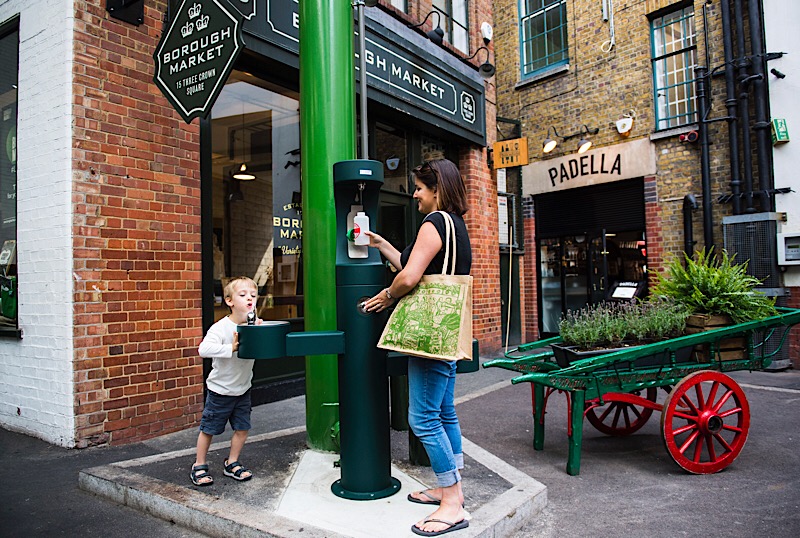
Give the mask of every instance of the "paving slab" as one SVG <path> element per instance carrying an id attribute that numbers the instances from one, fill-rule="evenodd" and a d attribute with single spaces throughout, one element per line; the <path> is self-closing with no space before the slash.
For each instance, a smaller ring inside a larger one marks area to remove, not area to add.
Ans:
<path id="1" fill-rule="evenodd" d="M 81 489 L 210 536 L 330 537 L 387 538 L 415 536 L 409 528 L 433 511 L 433 507 L 407 502 L 406 495 L 436 483 L 431 468 L 408 463 L 408 432 L 391 432 L 392 460 L 391 475 L 401 482 L 400 492 L 388 498 L 366 501 L 340 499 L 331 492 L 330 485 L 340 477 L 336 454 L 306 449 L 306 434 L 303 425 L 250 437 L 240 457 L 254 473 L 254 479 L 239 483 L 222 475 L 222 466 L 229 447 L 229 439 L 212 444 L 208 459 L 215 482 L 212 486 L 200 487 L 190 484 L 189 473 L 196 449 L 185 440 L 186 448 L 85 469 L 78 474 Z M 511 535 L 547 506 L 547 491 L 545 486 L 469 440 L 464 438 L 465 469 L 463 473 L 470 526 L 453 536 L 499 538 Z M 482 396 L 500 387 L 499 382 L 461 397 L 459 402 Z"/>

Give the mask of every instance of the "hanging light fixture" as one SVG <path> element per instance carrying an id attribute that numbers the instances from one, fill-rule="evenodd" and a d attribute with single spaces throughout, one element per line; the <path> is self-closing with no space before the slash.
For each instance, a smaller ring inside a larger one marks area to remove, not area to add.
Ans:
<path id="1" fill-rule="evenodd" d="M 242 100 L 242 119 L 241 123 L 242 143 L 242 158 L 241 162 L 232 175 L 233 179 L 241 181 L 248 181 L 255 180 L 256 176 L 247 171 L 247 165 L 245 161 L 244 123 L 244 103 Z"/>
<path id="2" fill-rule="evenodd" d="M 426 33 L 426 37 L 434 43 L 441 46 L 444 38 L 444 32 L 440 26 L 441 20 L 441 14 L 436 10 L 431 10 L 419 24 L 413 25 L 406 25 L 410 28 L 418 28 L 424 24 L 432 14 L 435 14 L 437 18 L 436 28 L 427 32 Z"/>
<path id="3" fill-rule="evenodd" d="M 486 79 L 490 78 L 495 74 L 496 70 L 495 66 L 489 62 L 489 58 L 490 52 L 486 46 L 482 46 L 477 49 L 473 55 L 463 59 L 467 64 L 469 59 L 474 59 L 481 50 L 486 50 L 486 61 L 478 67 L 478 71 L 481 77 Z"/>
<path id="4" fill-rule="evenodd" d="M 242 162 L 237 170 L 232 177 L 237 180 L 242 181 L 248 181 L 255 180 L 256 176 L 251 173 L 247 171 L 246 163 Z"/>

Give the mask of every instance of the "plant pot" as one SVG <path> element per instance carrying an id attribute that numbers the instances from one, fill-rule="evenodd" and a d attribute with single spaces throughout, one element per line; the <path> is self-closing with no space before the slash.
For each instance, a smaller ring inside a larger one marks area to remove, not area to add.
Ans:
<path id="1" fill-rule="evenodd" d="M 593 357 L 614 352 L 634 349 L 641 346 L 635 342 L 629 345 L 615 348 L 606 348 L 593 350 L 579 351 L 577 346 L 551 344 L 556 362 L 560 367 L 566 368 L 574 361 Z M 632 364 L 636 367 L 659 366 L 668 362 L 668 352 L 662 352 L 636 359 Z M 693 346 L 681 348 L 675 351 L 675 359 L 677 363 L 692 361 Z M 632 365 L 629 361 L 618 363 L 616 366 L 622 368 L 628 368 Z"/>
<path id="2" fill-rule="evenodd" d="M 687 320 L 685 332 L 688 334 L 694 334 L 733 325 L 734 324 L 730 316 L 722 315 L 692 314 Z M 720 340 L 717 345 L 717 350 L 720 360 L 724 361 L 745 359 L 747 354 L 747 343 L 745 337 L 733 337 Z M 696 358 L 698 362 L 708 362 L 716 358 L 711 356 L 710 349 L 710 344 L 702 344 L 695 346 Z"/>
<path id="3" fill-rule="evenodd" d="M 591 350 L 580 351 L 578 346 L 570 345 L 565 345 L 551 344 L 556 362 L 560 367 L 565 368 L 575 361 L 615 352 L 632 349 L 639 346 L 634 345 L 614 348 L 606 348 Z"/>

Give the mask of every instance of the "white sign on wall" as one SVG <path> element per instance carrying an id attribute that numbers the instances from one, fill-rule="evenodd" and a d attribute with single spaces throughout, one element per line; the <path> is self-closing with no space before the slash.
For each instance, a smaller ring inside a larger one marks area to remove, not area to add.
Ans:
<path id="1" fill-rule="evenodd" d="M 647 137 L 629 142 L 591 150 L 581 155 L 576 153 L 553 159 L 537 161 L 522 167 L 523 195 L 533 195 L 652 175 L 656 174 L 656 161 L 655 146 Z"/>
<path id="2" fill-rule="evenodd" d="M 505 196 L 498 196 L 498 223 L 499 227 L 498 231 L 499 245 L 509 245 L 509 230 L 508 207 L 508 198 Z"/>

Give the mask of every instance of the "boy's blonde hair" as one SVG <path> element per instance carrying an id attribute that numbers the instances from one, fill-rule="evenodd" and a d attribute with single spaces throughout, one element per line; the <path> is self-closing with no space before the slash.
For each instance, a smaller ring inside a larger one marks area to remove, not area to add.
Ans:
<path id="1" fill-rule="evenodd" d="M 231 279 L 225 286 L 223 292 L 225 299 L 231 298 L 241 284 L 244 283 L 250 286 L 258 291 L 258 287 L 254 280 L 246 276 L 240 276 Z"/>

